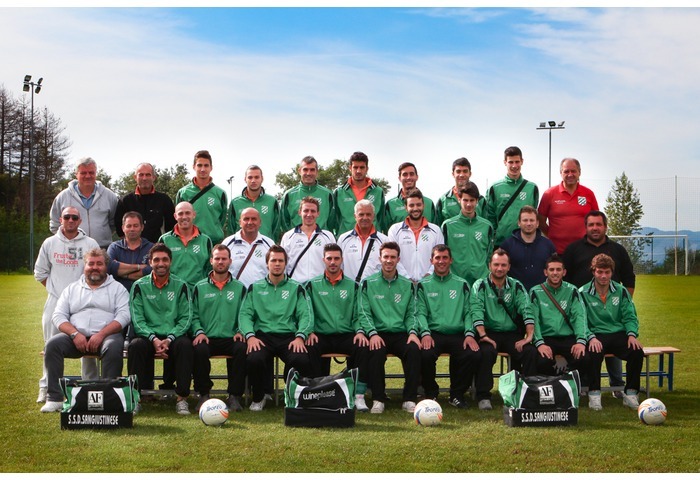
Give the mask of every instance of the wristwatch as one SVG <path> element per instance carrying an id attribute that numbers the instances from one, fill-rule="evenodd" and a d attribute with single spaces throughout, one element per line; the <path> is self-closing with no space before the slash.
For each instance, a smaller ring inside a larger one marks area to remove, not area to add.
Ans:
<path id="1" fill-rule="evenodd" d="M 77 331 L 76 331 L 69 335 L 69 336 L 71 340 L 74 340 L 76 336 L 81 332 Z"/>

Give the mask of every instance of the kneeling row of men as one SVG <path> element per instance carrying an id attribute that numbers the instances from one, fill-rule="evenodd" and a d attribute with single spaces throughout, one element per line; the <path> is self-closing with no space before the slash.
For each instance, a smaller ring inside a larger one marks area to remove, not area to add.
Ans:
<path id="1" fill-rule="evenodd" d="M 140 388 L 153 389 L 155 356 L 172 363 L 172 374 L 163 375 L 166 386 L 175 384 L 177 414 L 189 414 L 188 396 L 192 377 L 202 405 L 214 385 L 210 378 L 210 356 L 227 354 L 229 408 L 240 411 L 246 374 L 252 390 L 251 411 L 263 410 L 272 381 L 272 362 L 275 356 L 305 376 L 318 376 L 329 373 L 321 355 L 328 353 L 348 353 L 348 365 L 359 368 L 356 402 L 357 410 L 383 413 L 387 397 L 385 391 L 385 361 L 388 353 L 400 358 L 404 369 L 403 410 L 413 412 L 421 382 L 427 398 L 437 398 L 436 362 L 441 353 L 449 353 L 450 405 L 466 408 L 465 395 L 474 378 L 479 409 L 491 410 L 492 370 L 499 352 L 509 353 L 513 367 L 524 375 L 553 374 L 561 369 L 556 356 L 564 357 L 570 369 L 578 369 L 589 392 L 589 407 L 600 411 L 600 373 L 603 356 L 609 352 L 627 361 L 627 379 L 623 404 L 636 409 L 644 350 L 638 340 L 638 320 L 630 295 L 624 287 L 610 279 L 615 267 L 612 258 L 601 253 L 592 260 L 593 281 L 579 289 L 562 280 L 565 273 L 563 262 L 555 253 L 544 266 L 547 280 L 527 293 L 521 283 L 507 275 L 510 266 L 508 252 L 498 248 L 489 259 L 489 274 L 472 285 L 451 272 L 452 254 L 446 245 L 435 246 L 430 257 L 435 272 L 417 283 L 397 274 L 400 248 L 395 242 L 385 242 L 380 249 L 381 270 L 358 284 L 342 274 L 342 250 L 336 243 L 324 246 L 325 273 L 303 285 L 286 276 L 287 253 L 281 246 L 272 246 L 266 255 L 268 275 L 247 289 L 228 272 L 232 257 L 226 245 L 216 245 L 211 252 L 212 273 L 189 290 L 187 284 L 169 272 L 173 254 L 165 244 L 156 244 L 148 253 L 152 273 L 134 282 L 130 294 L 107 274 L 108 257 L 102 249 L 92 250 L 85 255 L 84 275 L 62 293 L 52 320 L 62 334 L 51 338 L 46 345 L 45 362 L 48 374 L 48 400 L 42 411 L 59 411 L 63 402 L 57 381 L 63 374 L 63 360 L 91 353 L 102 356 L 104 377 L 118 377 L 122 370 L 123 329 L 132 321 L 135 335 L 128 348 L 128 373 L 137 375 Z M 370 410 L 364 396 L 369 387 L 374 402 Z"/>

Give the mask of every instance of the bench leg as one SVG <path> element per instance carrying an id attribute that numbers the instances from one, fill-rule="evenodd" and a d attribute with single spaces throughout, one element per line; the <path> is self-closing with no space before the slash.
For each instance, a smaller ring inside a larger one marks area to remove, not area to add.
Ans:
<path id="1" fill-rule="evenodd" d="M 673 380 L 674 358 L 674 354 L 672 351 L 669 355 L 668 377 L 668 390 L 671 391 L 673 390 Z"/>
<path id="2" fill-rule="evenodd" d="M 664 364 L 664 353 L 659 354 L 659 376 L 658 380 L 659 388 L 663 388 L 663 380 L 665 375 Z"/>

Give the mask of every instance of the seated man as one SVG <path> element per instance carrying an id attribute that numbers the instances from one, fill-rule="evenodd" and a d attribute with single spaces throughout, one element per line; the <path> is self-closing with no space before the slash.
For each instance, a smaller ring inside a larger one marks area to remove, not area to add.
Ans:
<path id="1" fill-rule="evenodd" d="M 445 244 L 434 246 L 431 255 L 431 260 L 434 270 L 433 274 L 423 279 L 417 286 L 417 309 L 418 319 L 421 325 L 421 349 L 422 381 L 426 398 L 437 399 L 439 387 L 436 381 L 436 362 L 441 353 L 449 353 L 450 391 L 450 405 L 459 408 L 466 408 L 467 404 L 464 397 L 481 359 L 481 353 L 469 320 L 469 284 L 463 279 L 449 271 L 452 264 L 451 250 Z"/>
<path id="2" fill-rule="evenodd" d="M 575 286 L 562 280 L 566 272 L 562 258 L 555 253 L 546 260 L 544 272 L 546 281 L 533 287 L 530 292 L 530 296 L 535 323 L 534 344 L 539 353 L 537 367 L 538 373 L 545 375 L 555 375 L 561 373 L 561 369 L 556 365 L 556 356 L 564 357 L 567 365 L 564 369 L 580 371 L 583 386 L 588 386 L 588 355 L 586 355 L 587 333 L 585 309 L 581 300 L 581 296 Z"/>
<path id="3" fill-rule="evenodd" d="M 415 312 L 415 289 L 411 280 L 398 274 L 397 269 L 400 259 L 400 247 L 394 242 L 384 242 L 380 248 L 381 270 L 362 281 L 358 306 L 360 331 L 369 337 L 370 354 L 369 359 L 369 385 L 372 391 L 373 401 L 371 413 L 379 414 L 383 413 L 387 397 L 385 391 L 385 365 L 387 352 L 393 354 L 401 359 L 404 371 L 403 410 L 412 413 L 415 409 L 420 373 L 420 341 L 417 335 L 419 326 Z"/>
<path id="4" fill-rule="evenodd" d="M 87 354 L 99 354 L 102 360 L 103 376 L 107 378 L 115 378 L 121 376 L 123 361 L 122 351 L 124 342 L 122 331 L 130 322 L 128 293 L 124 287 L 107 274 L 108 258 L 104 250 L 95 247 L 84 254 L 84 272 L 80 279 L 68 285 L 60 295 L 52 319 L 54 324 L 60 333 L 50 338 L 46 344 L 44 360 L 47 372 L 47 401 L 41 409 L 42 413 L 60 411 L 63 405 L 63 395 L 60 390 L 59 380 L 64 374 L 64 358 L 79 358 Z"/>
<path id="5" fill-rule="evenodd" d="M 253 283 L 248 289 L 239 316 L 239 329 L 247 341 L 247 369 L 252 392 L 251 411 L 262 411 L 266 402 L 265 387 L 271 383 L 270 376 L 272 372 L 269 368 L 275 355 L 285 363 L 285 373 L 292 366 L 303 376 L 309 376 L 311 372 L 311 363 L 305 342 L 313 329 L 313 315 L 303 285 L 287 277 L 285 272 L 288 259 L 286 251 L 280 245 L 272 245 L 265 256 L 269 272 L 266 277 Z"/>
<path id="6" fill-rule="evenodd" d="M 245 376 L 246 346 L 242 335 L 237 332 L 239 312 L 246 290 L 242 283 L 234 279 L 229 270 L 231 262 L 230 250 L 224 245 L 220 244 L 213 247 L 210 260 L 213 270 L 208 277 L 197 283 L 194 287 L 192 295 L 192 322 L 190 330 L 193 338 L 193 363 L 194 389 L 201 395 L 196 411 L 208 399 L 213 383 L 210 377 L 211 366 L 210 359 L 211 355 L 225 355 L 233 357 L 226 359 L 229 397 L 227 403 L 230 411 L 241 411 L 242 407 L 240 402 L 245 388 Z"/>
<path id="7" fill-rule="evenodd" d="M 360 331 L 357 320 L 356 297 L 358 286 L 354 281 L 344 275 L 341 266 L 343 261 L 342 250 L 337 244 L 332 243 L 324 245 L 323 261 L 325 265 L 325 273 L 309 281 L 306 286 L 308 296 L 313 309 L 314 323 L 314 331 L 306 342 L 314 365 L 314 376 L 329 375 L 329 362 L 323 363 L 320 356 L 327 353 L 341 353 L 350 355 L 347 366 L 358 368 L 358 378 L 355 404 L 357 411 L 369 411 L 365 399 L 369 339 Z"/>
<path id="8" fill-rule="evenodd" d="M 173 361 L 175 377 L 177 384 L 175 390 L 177 395 L 176 412 L 181 415 L 190 415 L 187 399 L 189 395 L 192 373 L 192 340 L 187 336 L 190 326 L 190 294 L 186 283 L 170 273 L 172 258 L 172 251 L 164 243 L 156 243 L 149 253 L 149 264 L 152 269 L 152 273 L 137 280 L 132 287 L 130 298 L 132 320 L 135 336 L 128 348 L 128 373 L 137 375 L 139 389 L 153 389 L 155 356 Z M 138 404 L 136 412 L 142 407 Z"/>
<path id="9" fill-rule="evenodd" d="M 589 409 L 602 410 L 600 383 L 600 374 L 602 362 L 605 354 L 610 353 L 627 362 L 625 389 L 623 393 L 623 405 L 636 410 L 639 405 L 638 394 L 640 386 L 640 378 L 644 356 L 643 347 L 637 339 L 639 326 L 636 310 L 630 294 L 623 285 L 611 280 L 615 267 L 614 261 L 607 254 L 598 254 L 592 259 L 591 266 L 593 280 L 579 289 L 586 309 L 589 333 L 588 348 L 590 356 L 589 384 Z"/>
<path id="10" fill-rule="evenodd" d="M 508 254 L 505 250 L 499 248 L 490 256 L 489 267 L 490 273 L 485 277 L 477 280 L 473 285 L 470 300 L 470 307 L 473 326 L 478 335 L 482 356 L 476 383 L 478 405 L 480 410 L 491 410 L 491 390 L 493 386 L 492 370 L 499 352 L 505 352 L 510 355 L 513 368 L 520 371 L 523 376 L 536 375 L 537 351 L 531 343 L 534 333 L 534 321 L 531 305 L 523 285 L 517 280 L 507 275 L 510 266 Z"/>

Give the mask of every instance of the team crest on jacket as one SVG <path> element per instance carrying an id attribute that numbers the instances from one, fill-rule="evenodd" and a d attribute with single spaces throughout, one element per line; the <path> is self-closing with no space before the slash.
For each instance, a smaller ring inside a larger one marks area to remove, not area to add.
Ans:
<path id="1" fill-rule="evenodd" d="M 578 203 L 580 206 L 584 206 L 587 204 L 587 200 L 586 197 L 580 196 L 578 198 Z"/>
<path id="2" fill-rule="evenodd" d="M 568 302 L 565 300 L 564 299 L 561 303 L 560 301 L 560 305 L 563 310 L 567 310 L 566 309 L 568 306 Z"/>
<path id="3" fill-rule="evenodd" d="M 284 290 L 283 292 L 282 290 L 281 298 L 284 299 L 288 299 L 289 297 L 289 292 L 288 290 Z"/>
<path id="4" fill-rule="evenodd" d="M 424 233 L 424 234 L 421 235 L 421 240 L 424 242 L 428 242 L 429 240 L 429 239 L 428 235 Z"/>
<path id="5" fill-rule="evenodd" d="M 262 206 L 261 208 L 261 212 L 263 215 L 267 214 L 269 210 L 268 206 Z"/>
<path id="6" fill-rule="evenodd" d="M 346 299 L 348 295 L 348 291 L 346 290 L 340 290 L 339 295 L 340 298 L 342 299 Z"/>
<path id="7" fill-rule="evenodd" d="M 216 200 L 212 197 L 208 198 L 207 202 L 209 206 L 213 206 L 215 201 Z"/>
<path id="8" fill-rule="evenodd" d="M 193 248 L 193 253 L 197 254 L 198 253 L 200 252 L 200 246 L 198 245 L 194 245 Z"/>
<path id="9" fill-rule="evenodd" d="M 512 297 L 510 292 L 508 292 L 504 294 L 503 299 L 506 302 L 510 302 Z"/>
<path id="10" fill-rule="evenodd" d="M 171 291 L 170 290 L 167 294 L 167 297 L 168 301 L 173 301 L 175 297 L 175 293 Z"/>
<path id="11" fill-rule="evenodd" d="M 257 249 L 256 248 L 255 255 L 258 258 L 262 258 L 263 254 L 261 250 Z"/>
<path id="12" fill-rule="evenodd" d="M 457 296 L 457 291 L 455 290 L 449 290 L 449 298 L 451 299 L 455 299 Z"/>
<path id="13" fill-rule="evenodd" d="M 618 306 L 619 304 L 619 299 L 620 301 L 619 297 L 615 297 L 612 299 L 612 303 L 614 306 Z"/>
<path id="14" fill-rule="evenodd" d="M 373 194 L 371 194 L 366 196 L 366 199 L 373 203 L 375 200 L 375 198 Z"/>
<path id="15" fill-rule="evenodd" d="M 400 303 L 402 298 L 402 295 L 400 294 L 396 294 L 395 293 L 394 298 L 395 303 Z"/>
<path id="16" fill-rule="evenodd" d="M 475 238 L 478 242 L 479 241 L 482 239 L 482 232 L 478 231 L 476 232 L 475 233 Z"/>
<path id="17" fill-rule="evenodd" d="M 235 296 L 234 292 L 229 291 L 228 293 L 227 291 L 227 300 L 233 300 Z"/>
<path id="18" fill-rule="evenodd" d="M 317 246 L 321 246 L 321 240 L 320 238 L 316 238 L 314 242 L 314 245 Z"/>
<path id="19" fill-rule="evenodd" d="M 527 196 L 526 192 L 520 192 L 519 194 L 519 198 L 521 201 L 525 201 Z"/>

